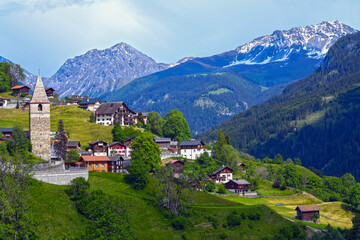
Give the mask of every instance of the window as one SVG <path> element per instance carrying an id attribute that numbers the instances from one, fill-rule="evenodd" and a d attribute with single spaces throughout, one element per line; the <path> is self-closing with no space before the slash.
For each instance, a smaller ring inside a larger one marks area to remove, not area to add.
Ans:
<path id="1" fill-rule="evenodd" d="M 105 167 L 105 165 L 106 164 L 102 163 L 102 167 Z"/>
<path id="2" fill-rule="evenodd" d="M 96 167 L 99 167 L 99 165 L 100 164 L 96 163 Z"/>
<path id="3" fill-rule="evenodd" d="M 89 167 L 91 167 L 91 163 L 89 163 Z"/>
<path id="4" fill-rule="evenodd" d="M 39 104 L 38 107 L 38 111 L 42 111 L 42 104 Z"/>

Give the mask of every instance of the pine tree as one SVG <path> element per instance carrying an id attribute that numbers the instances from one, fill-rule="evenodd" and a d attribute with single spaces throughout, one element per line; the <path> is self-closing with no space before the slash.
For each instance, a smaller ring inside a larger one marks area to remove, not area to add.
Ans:
<path id="1" fill-rule="evenodd" d="M 56 155 L 59 156 L 62 161 L 66 159 L 67 155 L 67 138 L 65 132 L 63 121 L 61 118 L 58 123 L 58 127 L 57 131 L 55 135 L 55 144 L 54 146 Z"/>
<path id="2" fill-rule="evenodd" d="M 217 141 L 215 145 L 215 158 L 220 161 L 222 160 L 223 156 L 223 147 L 227 144 L 226 139 L 224 134 L 221 129 L 218 134 Z"/>

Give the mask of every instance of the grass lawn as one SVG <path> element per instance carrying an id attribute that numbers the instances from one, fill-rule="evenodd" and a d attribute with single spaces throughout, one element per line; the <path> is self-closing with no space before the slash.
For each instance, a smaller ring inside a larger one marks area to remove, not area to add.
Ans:
<path id="1" fill-rule="evenodd" d="M 40 236 L 41 239 L 66 239 L 64 237 L 68 235 L 74 238 L 79 238 L 85 231 L 85 219 L 77 211 L 73 205 L 73 203 L 64 191 L 67 186 L 61 186 L 44 183 L 34 180 L 29 190 L 29 201 L 30 211 L 34 219 L 38 225 L 37 228 L 37 232 Z"/>
<path id="2" fill-rule="evenodd" d="M 261 196 L 289 196 L 293 195 L 297 193 L 297 191 L 293 189 L 280 190 L 279 188 L 273 188 L 272 184 L 269 182 L 262 180 L 260 181 L 259 182 L 259 190 L 257 190 L 258 194 Z"/>
<path id="3" fill-rule="evenodd" d="M 306 205 L 317 204 L 321 207 L 320 216 L 320 224 L 310 224 L 303 222 L 307 225 L 317 228 L 321 229 L 325 228 L 327 224 L 329 224 L 334 227 L 347 228 L 352 228 L 352 220 L 353 215 L 350 211 L 346 210 L 345 204 L 340 202 L 324 202 L 318 199 L 309 193 L 304 192 L 297 196 L 289 198 L 261 198 L 253 199 L 238 197 L 239 196 L 224 197 L 228 200 L 247 205 L 263 204 L 267 206 L 282 216 L 290 218 L 294 218 L 296 214 L 295 208 L 299 205 Z M 285 204 L 282 206 L 276 206 L 276 204 Z"/>
<path id="4" fill-rule="evenodd" d="M 110 126 L 103 126 L 88 122 L 91 112 L 83 110 L 74 105 L 68 106 L 51 106 L 51 131 L 56 131 L 59 119 L 63 119 L 64 123 L 65 130 L 70 130 L 71 132 L 69 140 L 79 140 L 83 146 L 91 141 L 99 139 L 108 142 L 112 141 L 112 137 L 111 133 L 112 127 Z M 0 128 L 12 128 L 16 124 L 20 124 L 24 127 L 24 131 L 29 129 L 29 110 L 13 109 L 6 109 L 0 108 Z"/>

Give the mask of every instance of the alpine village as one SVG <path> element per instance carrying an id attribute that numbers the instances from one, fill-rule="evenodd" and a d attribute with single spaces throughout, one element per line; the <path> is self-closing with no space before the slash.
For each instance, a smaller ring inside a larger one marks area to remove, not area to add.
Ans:
<path id="1" fill-rule="evenodd" d="M 0 56 L 0 239 L 165 239 L 200 239 L 323 240 L 327 239 L 344 240 L 360 239 L 360 31 L 336 20 L 332 20 L 286 30 L 277 30 L 269 35 L 260 36 L 231 50 L 206 57 L 186 57 L 173 64 L 158 63 L 124 41 L 103 50 L 94 49 L 66 61 L 54 75 L 45 78 L 42 67 L 35 76 L 18 63 L 22 58 L 13 61 Z M 102 1 L 90 1 L 86 4 L 67 1 L 60 9 L 77 9 L 100 5 Z M 37 14 L 53 11 L 44 7 Z"/>

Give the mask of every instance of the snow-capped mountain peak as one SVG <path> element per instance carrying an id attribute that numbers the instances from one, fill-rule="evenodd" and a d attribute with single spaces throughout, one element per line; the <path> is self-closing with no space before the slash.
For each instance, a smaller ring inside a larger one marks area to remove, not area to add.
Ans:
<path id="1" fill-rule="evenodd" d="M 302 27 L 295 27 L 288 30 L 275 30 L 272 34 L 257 38 L 250 42 L 236 48 L 237 54 L 236 58 L 231 65 L 238 64 L 263 64 L 276 61 L 283 61 L 289 58 L 290 55 L 294 52 L 303 52 L 313 58 L 320 58 L 324 56 L 336 40 L 345 35 L 357 32 L 358 31 L 336 20 L 326 21 L 319 24 Z"/>

